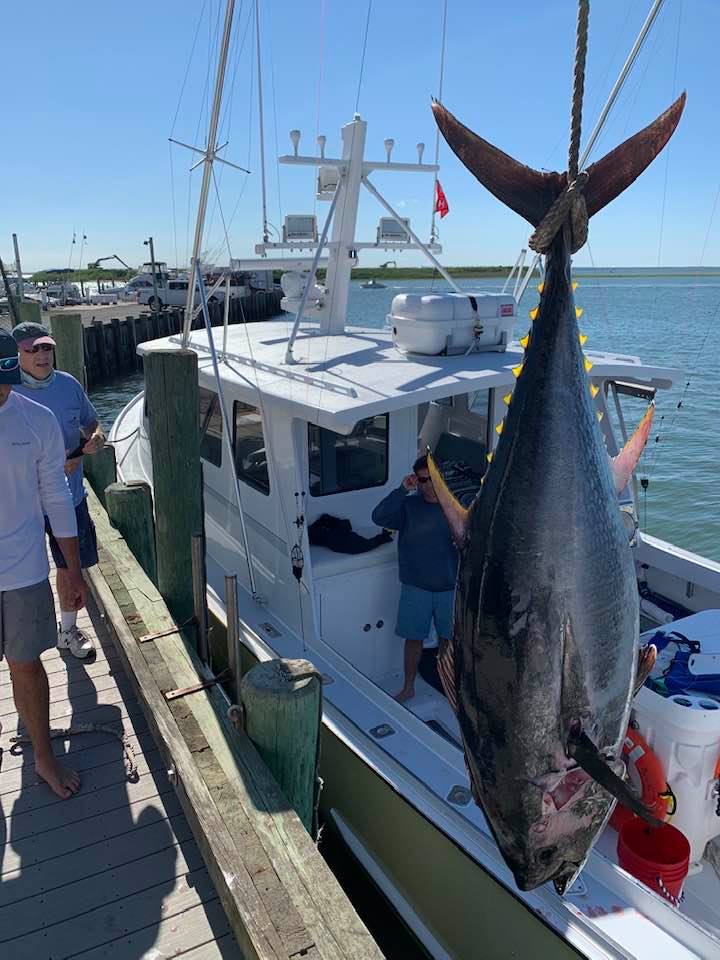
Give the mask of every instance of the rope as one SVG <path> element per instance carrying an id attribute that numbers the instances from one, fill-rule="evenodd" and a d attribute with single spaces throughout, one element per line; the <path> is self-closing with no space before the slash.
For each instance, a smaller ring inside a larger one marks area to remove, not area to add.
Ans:
<path id="1" fill-rule="evenodd" d="M 359 112 L 358 111 L 361 89 L 363 77 L 369 27 L 372 8 L 372 0 L 368 0 L 368 7 L 365 28 L 358 84 L 355 107 L 355 113 Z"/>
<path id="2" fill-rule="evenodd" d="M 79 723 L 66 728 L 51 728 L 49 734 L 51 739 L 65 739 L 71 736 L 89 733 L 104 733 L 116 737 L 122 745 L 124 762 L 128 780 L 136 781 L 138 774 L 134 747 L 130 742 L 129 737 L 116 729 L 108 725 L 92 723 Z M 31 744 L 29 736 L 17 736 L 10 738 L 10 742 L 14 745 Z"/>
<path id="3" fill-rule="evenodd" d="M 584 86 L 589 14 L 589 0 L 579 0 L 576 43 L 575 63 L 573 83 L 573 97 L 571 117 L 571 130 L 568 163 L 568 181 L 572 183 L 577 178 L 580 143 Z"/>
<path id="4" fill-rule="evenodd" d="M 578 12 L 570 139 L 568 159 L 568 188 L 558 196 L 529 240 L 529 246 L 537 253 L 547 253 L 557 233 L 569 218 L 571 253 L 575 252 L 583 246 L 587 239 L 588 221 L 586 206 L 583 194 L 588 178 L 587 174 L 578 172 L 579 153 L 582 121 L 582 111 L 589 17 L 589 0 L 578 0 Z"/>

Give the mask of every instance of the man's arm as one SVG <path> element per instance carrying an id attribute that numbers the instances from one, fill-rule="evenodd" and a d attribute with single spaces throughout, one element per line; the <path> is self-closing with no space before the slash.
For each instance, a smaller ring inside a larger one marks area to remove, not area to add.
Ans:
<path id="1" fill-rule="evenodd" d="M 383 499 L 372 512 L 372 520 L 377 526 L 394 530 L 401 530 L 403 526 L 405 517 L 404 504 L 408 491 L 403 480 L 403 485 L 394 490 Z"/>
<path id="2" fill-rule="evenodd" d="M 80 384 L 77 385 L 82 392 L 80 410 L 80 422 L 83 434 L 88 439 L 83 448 L 83 454 L 91 454 L 95 453 L 103 447 L 105 442 L 105 435 L 99 423 L 97 412 Z"/>
<path id="3" fill-rule="evenodd" d="M 85 586 L 81 571 L 77 533 L 77 521 L 71 493 L 67 483 L 64 470 L 65 460 L 65 449 L 60 428 L 54 416 L 47 421 L 48 428 L 38 465 L 38 483 L 41 502 L 44 514 L 48 517 L 49 522 L 67 565 L 74 594 L 74 609 L 80 609 L 85 603 Z"/>

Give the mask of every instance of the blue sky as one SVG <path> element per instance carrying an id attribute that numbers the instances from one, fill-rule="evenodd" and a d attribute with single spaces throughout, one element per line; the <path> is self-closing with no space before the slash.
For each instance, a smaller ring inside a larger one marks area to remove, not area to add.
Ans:
<path id="1" fill-rule="evenodd" d="M 128 0 L 121 5 L 35 0 L 29 5 L 7 4 L 2 15 L 3 150 L 0 154 L 0 255 L 10 260 L 12 231 L 18 231 L 25 269 L 68 265 L 73 230 L 78 236 L 72 262 L 77 265 L 81 233 L 88 235 L 82 262 L 116 253 L 133 265 L 145 259 L 144 237 L 154 235 L 157 258 L 184 263 L 192 236 L 200 171 L 188 176 L 191 156 L 179 148 L 168 149 L 168 135 L 190 142 L 202 142 L 207 121 L 209 51 L 213 51 L 222 0 Z M 719 0 L 668 0 L 593 155 L 594 160 L 659 114 L 683 88 L 689 92 L 686 113 L 671 145 L 636 184 L 591 222 L 590 242 L 576 262 L 599 266 L 720 264 L 720 211 L 711 225 L 711 210 L 720 184 L 717 58 L 720 12 Z M 525 163 L 538 167 L 565 169 L 576 12 L 576 0 L 449 0 L 444 102 L 462 121 Z M 353 117 L 367 7 L 365 0 L 264 0 L 261 13 L 266 143 L 270 221 L 279 226 L 275 127 L 279 153 L 290 152 L 289 129 L 302 129 L 301 149 L 314 151 L 316 131 L 328 136 L 328 155 L 338 150 L 340 126 Z M 432 160 L 435 132 L 428 102 L 438 91 L 442 0 L 374 0 L 358 110 L 369 123 L 367 157 L 384 157 L 383 138 L 395 138 L 394 160 L 416 160 L 415 143 L 426 142 L 425 160 Z M 251 3 L 238 1 L 221 133 L 228 158 L 254 171 L 250 177 L 226 168 L 218 175 L 233 256 L 251 256 L 261 230 L 257 112 Z M 440 177 L 451 207 L 440 228 L 444 263 L 512 263 L 530 231 L 526 224 L 481 188 L 442 143 Z M 587 136 L 651 3 L 647 0 L 594 0 L 591 11 L 584 128 Z M 411 174 L 375 175 L 376 184 L 426 238 L 429 234 L 432 176 Z M 310 213 L 315 206 L 312 171 L 281 168 L 280 193 L 284 213 Z M 215 201 L 210 206 L 205 249 L 222 259 L 223 235 Z M 361 208 L 359 237 L 373 239 L 380 210 L 368 195 Z M 420 263 L 418 253 L 407 253 L 400 263 Z M 375 263 L 387 257 L 365 254 L 362 263 Z"/>

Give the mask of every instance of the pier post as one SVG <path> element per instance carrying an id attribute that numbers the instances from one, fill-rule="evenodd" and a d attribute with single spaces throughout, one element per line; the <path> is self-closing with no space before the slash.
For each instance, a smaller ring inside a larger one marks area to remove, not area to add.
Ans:
<path id="1" fill-rule="evenodd" d="M 50 314 L 50 327 L 52 336 L 56 343 L 55 355 L 57 368 L 71 374 L 86 388 L 82 318 L 80 313 L 58 313 Z"/>
<path id="2" fill-rule="evenodd" d="M 41 305 L 35 301 L 21 300 L 15 300 L 20 322 L 32 322 L 40 324 L 42 323 Z"/>
<path id="3" fill-rule="evenodd" d="M 151 487 L 146 483 L 139 481 L 130 483 L 114 482 L 105 489 L 105 505 L 111 523 L 118 530 L 147 575 L 156 584 L 157 576 L 154 521 Z"/>
<path id="4" fill-rule="evenodd" d="M 197 356 L 191 349 L 151 350 L 144 358 L 146 397 L 153 468 L 156 531 L 157 585 L 175 620 L 182 624 L 194 617 L 191 551 L 192 536 L 203 530 L 199 436 Z"/>
<path id="5" fill-rule="evenodd" d="M 322 688 L 320 676 L 311 663 L 304 660 L 284 660 L 278 659 L 256 664 L 244 675 L 240 685 L 241 701 L 245 711 L 245 730 L 310 834 L 314 837 L 317 831 L 317 770 L 319 758 L 319 742 L 322 711 Z"/>
<path id="6" fill-rule="evenodd" d="M 117 479 L 115 448 L 107 443 L 102 449 L 91 455 L 86 455 L 83 459 L 83 470 L 86 478 L 91 485 L 102 505 L 107 508 L 106 499 L 106 488 L 115 483 Z"/>

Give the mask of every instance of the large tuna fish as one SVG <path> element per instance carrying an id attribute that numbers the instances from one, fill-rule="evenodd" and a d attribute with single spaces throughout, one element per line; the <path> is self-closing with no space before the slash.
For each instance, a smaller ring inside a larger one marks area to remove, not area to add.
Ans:
<path id="1" fill-rule="evenodd" d="M 454 637 L 441 661 L 441 672 L 449 673 L 448 695 L 456 704 L 472 787 L 519 887 L 526 891 L 552 879 L 561 894 L 581 869 L 617 798 L 646 813 L 622 779 L 621 747 L 628 721 L 639 653 L 638 593 L 631 550 L 618 508 L 617 492 L 627 481 L 650 429 L 650 414 L 615 462 L 610 463 L 598 421 L 579 336 L 570 267 L 570 225 L 563 225 L 549 247 L 541 299 L 498 444 L 480 495 L 468 512 L 455 503 L 433 465 L 433 479 L 450 522 L 462 542 L 456 595 Z M 523 166 L 467 129 L 436 102 L 433 111 L 444 137 L 461 160 L 493 194 L 537 227 L 567 184 L 566 175 L 541 173 Z M 676 127 L 684 105 L 684 94 L 663 116 L 588 169 L 584 196 L 590 217 L 625 189 L 662 149 Z"/>

